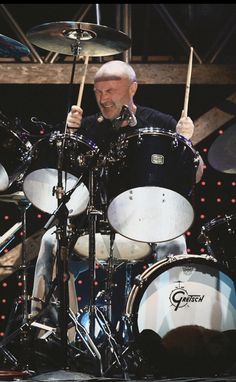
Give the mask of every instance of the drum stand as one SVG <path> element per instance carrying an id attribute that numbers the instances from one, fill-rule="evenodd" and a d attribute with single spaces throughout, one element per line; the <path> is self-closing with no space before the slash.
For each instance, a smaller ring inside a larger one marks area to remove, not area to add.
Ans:
<path id="1" fill-rule="evenodd" d="M 27 209 L 32 205 L 27 199 L 20 197 L 17 202 L 21 215 L 23 234 L 22 240 L 21 259 L 22 259 L 20 268 L 22 271 L 22 285 L 23 289 L 20 298 L 16 304 L 22 303 L 23 308 L 22 311 L 22 325 L 16 330 L 12 333 L 3 338 L 0 344 L 0 350 L 13 366 L 17 368 L 21 368 L 27 372 L 31 374 L 33 372 L 29 370 L 30 364 L 29 360 L 30 356 L 30 347 L 29 318 L 28 305 L 30 298 L 27 292 L 28 288 L 27 283 L 27 273 L 26 250 L 25 244 L 26 240 L 26 213 Z M 16 337 L 20 337 L 20 344 L 23 345 L 23 349 L 22 353 L 24 358 L 24 364 L 18 361 L 16 357 L 5 347 L 13 341 Z M 10 330 L 10 322 L 7 327 L 6 332 Z M 10 314 L 11 320 L 13 320 L 13 314 Z M 17 309 L 17 306 L 14 307 L 14 313 Z"/>
<path id="2" fill-rule="evenodd" d="M 125 380 L 130 379 L 128 373 L 128 367 L 120 347 L 113 336 L 108 323 L 112 322 L 112 290 L 114 286 L 113 281 L 114 259 L 113 252 L 114 250 L 115 232 L 111 230 L 110 237 L 110 251 L 108 261 L 107 273 L 108 273 L 106 285 L 107 316 L 108 322 L 106 321 L 103 315 L 103 323 L 99 323 L 106 335 L 108 340 L 110 353 L 107 354 L 107 368 L 104 373 L 104 375 L 108 375 L 115 366 L 118 366 L 122 372 Z M 115 359 L 112 363 L 112 355 L 113 355 Z"/>
<path id="3" fill-rule="evenodd" d="M 70 196 L 81 183 L 83 177 L 88 174 L 82 174 L 73 188 L 69 192 L 65 193 L 63 187 L 62 182 L 63 144 L 58 144 L 58 184 L 54 191 L 58 200 L 58 207 L 44 227 L 45 230 L 49 229 L 52 225 L 55 219 L 59 218 L 59 223 L 56 230 L 58 243 L 57 256 L 57 276 L 56 278 L 59 285 L 59 324 L 61 336 L 61 342 L 63 353 L 63 368 L 69 369 L 68 356 L 67 331 L 68 327 L 68 317 L 74 323 L 76 332 L 89 351 L 93 358 L 97 359 L 99 366 L 99 372 L 102 377 L 103 373 L 103 370 L 101 362 L 101 356 L 96 346 L 93 341 L 94 335 L 95 320 L 94 295 L 95 252 L 95 241 L 96 217 L 99 212 L 93 209 L 91 202 L 89 208 L 90 247 L 90 272 L 91 276 L 90 301 L 90 333 L 88 333 L 85 327 L 77 322 L 77 320 L 74 314 L 69 308 L 69 303 L 68 282 L 69 278 L 68 267 L 68 258 L 69 254 L 68 247 L 68 239 L 66 233 L 68 210 L 65 204 L 70 200 Z M 89 173 L 90 190 L 93 190 L 93 172 L 90 168 L 94 159 L 93 157 L 90 165 L 89 165 L 87 170 Z M 90 196 L 91 201 L 93 200 Z"/>

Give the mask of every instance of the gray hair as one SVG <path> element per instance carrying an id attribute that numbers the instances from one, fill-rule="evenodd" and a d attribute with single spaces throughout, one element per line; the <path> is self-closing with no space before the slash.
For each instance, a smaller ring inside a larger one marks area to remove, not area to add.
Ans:
<path id="1" fill-rule="evenodd" d="M 133 68 L 128 64 L 122 61 L 118 60 L 115 60 L 107 62 L 100 67 L 95 75 L 94 80 L 94 82 L 106 80 L 115 80 L 125 78 L 129 79 L 131 83 L 132 82 L 137 81 L 136 76 L 136 74 Z"/>

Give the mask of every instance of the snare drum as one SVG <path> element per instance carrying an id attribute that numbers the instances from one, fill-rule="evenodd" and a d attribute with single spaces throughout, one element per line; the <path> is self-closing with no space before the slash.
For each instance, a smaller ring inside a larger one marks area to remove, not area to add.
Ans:
<path id="1" fill-rule="evenodd" d="M 232 330 L 236 330 L 236 299 L 235 282 L 230 276 L 225 268 L 213 257 L 206 255 L 180 255 L 176 256 L 171 256 L 154 264 L 136 279 L 128 299 L 126 309 L 126 315 L 131 321 L 135 338 L 145 329 L 151 329 L 163 338 L 170 330 L 187 325 L 197 325 L 209 329 L 221 331 Z"/>
<path id="2" fill-rule="evenodd" d="M 148 244 L 130 240 L 118 234 L 115 234 L 114 244 L 113 249 L 113 257 L 115 261 L 122 261 L 133 262 L 140 261 L 144 260 L 147 256 L 151 254 L 151 246 Z M 110 254 L 110 235 L 107 231 L 107 233 L 95 233 L 95 255 L 97 260 L 102 262 L 106 262 L 109 258 Z M 75 253 L 83 258 L 89 258 L 89 237 L 88 232 L 84 232 L 78 239 L 75 245 L 74 250 Z"/>
<path id="3" fill-rule="evenodd" d="M 14 181 L 19 180 L 23 176 L 27 169 L 29 165 L 30 161 L 30 151 L 32 147 L 31 143 L 25 140 L 19 136 L 17 132 L 13 130 L 13 126 L 6 119 L 0 121 L 0 191 L 5 191 L 11 186 Z"/>
<path id="4" fill-rule="evenodd" d="M 109 202 L 107 214 L 109 222 L 115 231 L 128 238 L 134 240 L 152 243 L 171 240 L 183 234 L 191 225 L 194 218 L 194 211 L 190 201 L 198 163 L 197 154 L 189 142 L 183 136 L 157 128 L 136 129 L 120 138 L 117 151 L 121 158 L 114 165 L 110 165 L 109 171 L 107 191 Z"/>
<path id="5" fill-rule="evenodd" d="M 54 212 L 58 205 L 58 202 L 55 191 L 58 183 L 58 170 L 59 150 L 62 150 L 63 157 L 61 166 L 62 170 L 62 181 L 64 192 L 68 192 L 75 186 L 91 158 L 98 150 L 97 146 L 91 141 L 86 139 L 82 136 L 76 136 L 55 132 L 48 138 L 44 138 L 38 141 L 33 148 L 32 153 L 32 159 L 31 164 L 24 179 L 23 188 L 26 196 L 32 203 L 36 207 L 45 212 L 50 214 Z M 72 194 L 67 206 L 69 212 L 69 216 L 74 216 L 82 213 L 87 207 L 89 199 L 89 190 L 84 179 Z"/>

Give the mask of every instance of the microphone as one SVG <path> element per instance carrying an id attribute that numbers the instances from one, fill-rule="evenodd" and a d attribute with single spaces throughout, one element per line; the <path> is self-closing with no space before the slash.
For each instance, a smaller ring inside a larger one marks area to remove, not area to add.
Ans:
<path id="1" fill-rule="evenodd" d="M 103 122 L 104 118 L 102 114 L 98 114 L 100 115 L 97 117 L 97 122 L 99 123 Z"/>
<path id="2" fill-rule="evenodd" d="M 124 112 L 124 119 L 127 119 L 128 121 L 129 126 L 132 127 L 136 126 L 137 124 L 137 120 L 135 114 L 131 111 L 127 105 L 124 105 L 122 109 Z"/>

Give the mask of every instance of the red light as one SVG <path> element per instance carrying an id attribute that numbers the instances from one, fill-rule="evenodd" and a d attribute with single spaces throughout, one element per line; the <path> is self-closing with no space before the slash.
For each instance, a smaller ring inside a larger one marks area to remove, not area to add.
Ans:
<path id="1" fill-rule="evenodd" d="M 217 197 L 219 198 L 216 198 L 216 202 L 219 203 L 223 202 L 222 201 L 221 198 Z"/>
<path id="2" fill-rule="evenodd" d="M 217 183 L 217 186 L 221 186 L 222 184 L 222 182 L 221 181 L 217 181 L 216 185 Z"/>
<path id="3" fill-rule="evenodd" d="M 1 320 L 5 320 L 6 318 L 6 316 L 5 315 L 1 315 Z"/>
<path id="4" fill-rule="evenodd" d="M 98 286 L 98 281 L 96 279 L 94 282 L 95 287 L 96 286 Z"/>
<path id="5" fill-rule="evenodd" d="M 204 214 L 200 214 L 200 219 L 205 219 L 205 215 Z"/>
<path id="6" fill-rule="evenodd" d="M 204 253 L 205 251 L 204 247 L 203 249 L 202 247 L 200 250 L 201 253 Z"/>
<path id="7" fill-rule="evenodd" d="M 209 152 L 208 151 L 208 148 L 204 148 L 203 151 L 205 153 Z"/>
<path id="8" fill-rule="evenodd" d="M 3 282 L 2 286 L 4 287 L 4 288 L 8 286 L 7 282 Z"/>
<path id="9" fill-rule="evenodd" d="M 41 219 L 42 218 L 42 214 L 38 213 L 37 216 L 38 219 Z"/>
<path id="10" fill-rule="evenodd" d="M 191 253 L 191 249 L 189 247 L 187 250 L 187 253 Z"/>
<path id="11" fill-rule="evenodd" d="M 9 216 L 7 215 L 5 215 L 4 218 L 4 220 L 9 220 Z"/>
<path id="12" fill-rule="evenodd" d="M 76 282 L 80 285 L 84 284 L 82 283 L 84 282 L 80 279 Z"/>
<path id="13" fill-rule="evenodd" d="M 148 268 L 147 265 L 143 265 L 143 269 L 146 270 Z"/>
<path id="14" fill-rule="evenodd" d="M 225 132 L 221 129 L 219 131 L 220 136 L 221 135 Z"/>
<path id="15" fill-rule="evenodd" d="M 40 135 L 43 135 L 44 133 L 44 129 L 42 129 L 39 131 Z"/>
<path id="16" fill-rule="evenodd" d="M 231 198 L 231 203 L 234 204 L 236 203 L 236 199 L 234 197 L 232 200 Z"/>
<path id="17" fill-rule="evenodd" d="M 203 204 L 205 202 L 205 198 L 203 196 L 201 199 L 200 197 L 200 200 Z"/>
<path id="18" fill-rule="evenodd" d="M 232 186 L 235 186 L 236 184 L 236 182 L 233 181 L 232 184 Z"/>
<path id="19" fill-rule="evenodd" d="M 17 283 L 18 287 L 22 287 L 23 285 L 24 284 L 20 281 Z"/>
<path id="20" fill-rule="evenodd" d="M 5 333 L 4 332 L 0 332 L 0 336 L 3 337 L 4 337 Z"/>
<path id="21" fill-rule="evenodd" d="M 2 299 L 2 303 L 5 304 L 7 303 L 7 300 L 6 299 Z"/>
<path id="22" fill-rule="evenodd" d="M 191 236 L 191 231 L 187 231 L 186 234 L 186 236 Z"/>
<path id="23" fill-rule="evenodd" d="M 204 182 L 203 180 L 201 183 L 202 186 L 205 186 L 206 184 L 205 180 Z"/>
<path id="24" fill-rule="evenodd" d="M 80 296 L 77 297 L 78 302 L 82 301 L 82 297 Z"/>

